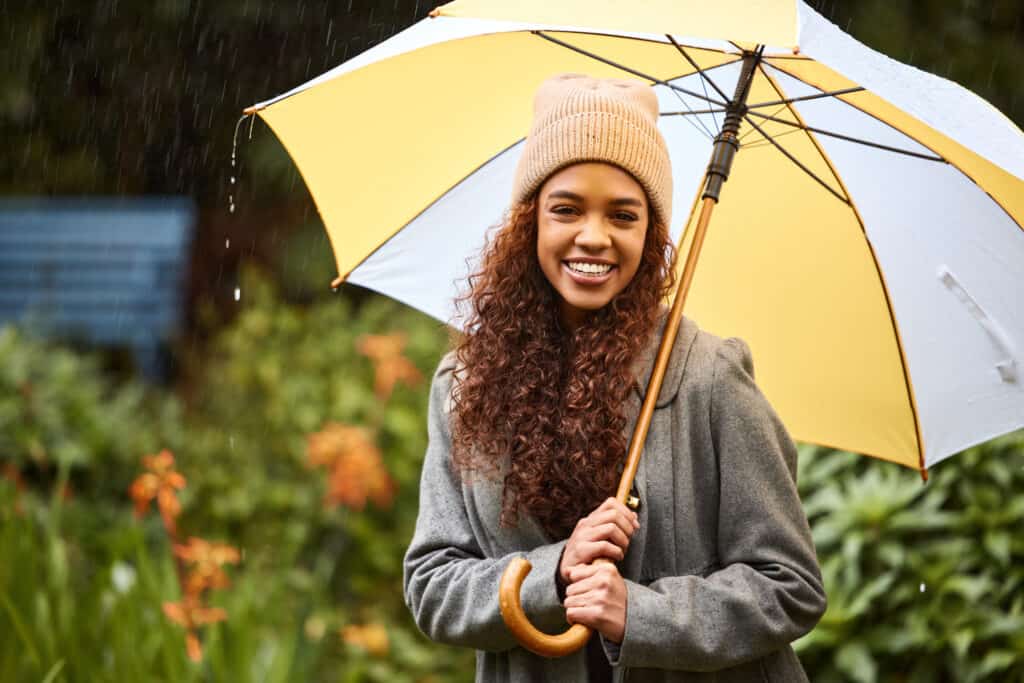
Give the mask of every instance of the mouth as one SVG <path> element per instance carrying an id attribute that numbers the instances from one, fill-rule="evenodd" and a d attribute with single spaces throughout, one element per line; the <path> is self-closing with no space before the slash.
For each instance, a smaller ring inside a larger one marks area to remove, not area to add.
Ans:
<path id="1" fill-rule="evenodd" d="M 586 260 L 574 260 L 562 261 L 563 268 L 575 283 L 586 285 L 597 285 L 602 284 L 610 279 L 613 271 L 618 267 L 614 264 L 602 261 Z"/>

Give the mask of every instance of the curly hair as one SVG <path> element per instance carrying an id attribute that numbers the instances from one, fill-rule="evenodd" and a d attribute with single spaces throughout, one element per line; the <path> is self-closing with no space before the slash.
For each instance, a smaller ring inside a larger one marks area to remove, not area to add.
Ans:
<path id="1" fill-rule="evenodd" d="M 628 286 L 571 333 L 560 322 L 557 294 L 542 272 L 536 253 L 538 228 L 535 197 L 512 207 L 503 223 L 484 249 L 479 269 L 467 278 L 468 292 L 457 301 L 466 333 L 454 339 L 457 369 L 452 394 L 452 458 L 463 477 L 476 471 L 496 479 L 504 474 L 501 523 L 512 527 L 525 509 L 552 538 L 565 538 L 577 522 L 616 490 L 627 443 L 624 403 L 634 383 L 634 363 L 655 331 L 661 303 L 674 282 L 674 251 L 665 225 L 651 217 L 638 270 Z"/>

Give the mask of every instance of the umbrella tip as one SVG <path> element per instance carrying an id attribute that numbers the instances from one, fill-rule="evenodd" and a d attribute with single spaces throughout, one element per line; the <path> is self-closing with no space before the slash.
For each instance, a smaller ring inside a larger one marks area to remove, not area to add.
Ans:
<path id="1" fill-rule="evenodd" d="M 792 52 L 795 56 L 800 54 L 800 47 L 797 45 L 792 48 Z"/>
<path id="2" fill-rule="evenodd" d="M 439 7 L 432 10 L 427 14 L 431 18 L 437 18 L 437 17 L 441 16 L 441 12 L 440 7 Z"/>
<path id="3" fill-rule="evenodd" d="M 344 276 L 339 276 L 332 280 L 330 285 L 333 292 L 337 292 L 341 285 L 345 280 Z"/>

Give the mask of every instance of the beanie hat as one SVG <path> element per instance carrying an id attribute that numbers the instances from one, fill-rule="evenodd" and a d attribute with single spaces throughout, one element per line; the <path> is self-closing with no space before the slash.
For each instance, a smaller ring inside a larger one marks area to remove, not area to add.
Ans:
<path id="1" fill-rule="evenodd" d="M 668 225 L 671 219 L 672 189 L 672 172 L 667 146 L 657 127 L 659 107 L 656 95 L 646 83 L 631 79 L 598 79 L 579 74 L 559 74 L 544 81 L 537 90 L 534 101 L 534 116 L 515 175 L 512 200 L 516 203 L 526 201 L 550 175 L 572 164 L 589 161 L 608 162 L 630 173 L 646 191 L 652 209 L 663 224 Z"/>

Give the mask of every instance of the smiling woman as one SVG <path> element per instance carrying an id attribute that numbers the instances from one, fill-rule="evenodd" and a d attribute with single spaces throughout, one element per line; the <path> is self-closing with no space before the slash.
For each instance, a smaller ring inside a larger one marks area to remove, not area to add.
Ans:
<path id="1" fill-rule="evenodd" d="M 650 86 L 636 81 L 594 79 L 569 73 L 542 83 L 534 102 L 534 120 L 517 168 L 510 211 L 469 280 L 465 333 L 434 375 L 417 527 L 405 558 L 405 598 L 419 627 L 434 640 L 477 649 L 478 681 L 623 681 L 630 670 L 642 681 L 807 681 L 790 643 L 814 626 L 824 609 L 824 594 L 810 533 L 795 487 L 795 446 L 753 381 L 749 352 L 743 341 L 718 339 L 684 318 L 659 392 L 634 486 L 640 506 L 628 507 L 613 496 L 665 321 L 664 298 L 672 284 L 674 253 L 666 230 L 671 211 L 671 170 L 665 144 L 657 128 L 658 106 Z M 503 621 L 498 582 L 512 559 L 524 555 L 534 568 L 522 584 L 521 603 L 530 621 L 549 634 L 576 623 L 599 633 L 583 650 L 553 661 L 522 648 Z"/>

